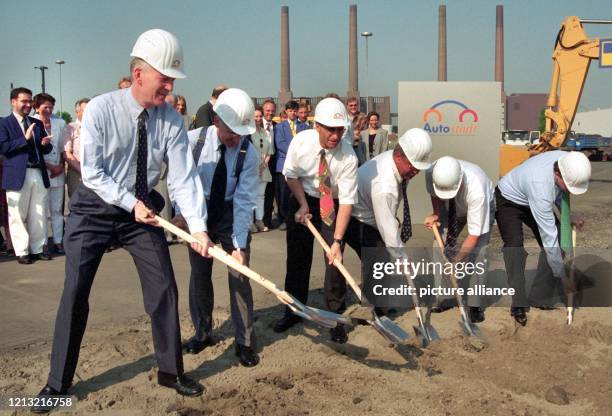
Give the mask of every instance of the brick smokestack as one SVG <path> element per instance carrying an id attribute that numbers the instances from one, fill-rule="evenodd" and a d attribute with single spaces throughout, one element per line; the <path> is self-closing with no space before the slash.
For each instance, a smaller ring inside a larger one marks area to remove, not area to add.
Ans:
<path id="1" fill-rule="evenodd" d="M 447 47 L 446 24 L 446 5 L 439 5 L 439 16 L 438 39 L 438 81 L 447 81 Z"/>
<path id="2" fill-rule="evenodd" d="M 357 37 L 357 5 L 350 5 L 349 10 L 349 68 L 348 89 L 347 96 L 352 96 L 359 97 L 358 84 L 358 60 Z"/>
<path id="3" fill-rule="evenodd" d="M 496 5 L 496 20 L 495 53 L 495 81 L 501 82 L 501 87 L 503 93 L 504 90 L 504 55 L 503 22 L 503 5 Z"/>
<path id="4" fill-rule="evenodd" d="M 278 103 L 281 108 L 283 107 L 285 103 L 292 99 L 293 96 L 290 87 L 290 58 L 289 35 L 289 15 L 288 6 L 281 6 L 281 72 L 280 76 L 281 80 L 280 90 L 278 96 Z"/>

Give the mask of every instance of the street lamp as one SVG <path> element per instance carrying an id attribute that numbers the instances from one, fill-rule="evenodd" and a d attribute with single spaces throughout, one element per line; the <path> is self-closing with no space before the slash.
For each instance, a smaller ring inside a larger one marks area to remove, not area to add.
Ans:
<path id="1" fill-rule="evenodd" d="M 34 67 L 34 69 L 38 69 L 41 71 L 42 83 L 42 92 L 45 93 L 45 70 L 49 69 L 48 68 L 47 66 L 42 65 L 40 66 Z"/>
<path id="2" fill-rule="evenodd" d="M 65 61 L 63 60 L 56 60 L 55 63 L 59 66 L 59 70 L 60 90 L 60 112 L 63 113 L 63 107 L 62 88 L 62 73 L 61 69 L 63 64 L 65 64 Z"/>
<path id="3" fill-rule="evenodd" d="M 361 32 L 361 36 L 365 38 L 366 45 L 365 49 L 366 59 L 366 76 L 368 72 L 368 38 L 374 35 L 373 34 L 372 32 L 363 31 L 365 32 Z"/>

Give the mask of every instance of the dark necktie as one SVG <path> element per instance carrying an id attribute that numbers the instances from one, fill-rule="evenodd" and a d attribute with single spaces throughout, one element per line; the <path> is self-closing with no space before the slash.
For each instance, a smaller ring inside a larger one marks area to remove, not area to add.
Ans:
<path id="1" fill-rule="evenodd" d="M 137 124 L 138 134 L 137 165 L 136 174 L 135 190 L 136 198 L 144 203 L 148 208 L 152 209 L 153 207 L 149 197 L 147 174 L 147 159 L 148 155 L 146 121 L 148 117 L 148 111 L 144 110 L 138 117 L 138 126 Z"/>
<path id="2" fill-rule="evenodd" d="M 225 159 L 225 155 L 226 149 L 225 145 L 221 144 L 218 149 L 221 154 L 214 173 L 211 187 L 208 210 L 208 224 L 212 225 L 222 217 L 224 203 L 227 183 L 227 169 Z"/>
<path id="3" fill-rule="evenodd" d="M 455 257 L 456 251 L 456 246 L 458 235 L 458 226 L 456 214 L 456 207 L 455 198 L 449 200 L 448 211 L 448 217 L 447 234 L 445 246 L 445 252 L 448 258 L 451 259 Z"/>
<path id="4" fill-rule="evenodd" d="M 404 243 L 410 239 L 412 235 L 412 228 L 411 221 L 409 204 L 407 196 L 407 180 L 403 180 L 401 185 L 402 189 L 403 197 L 403 205 L 404 203 L 403 212 L 403 220 L 401 228 L 401 233 L 400 235 L 401 239 Z"/>

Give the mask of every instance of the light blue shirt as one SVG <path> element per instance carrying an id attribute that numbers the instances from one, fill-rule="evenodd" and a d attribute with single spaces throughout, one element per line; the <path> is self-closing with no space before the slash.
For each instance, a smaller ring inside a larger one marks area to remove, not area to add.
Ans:
<path id="1" fill-rule="evenodd" d="M 138 135 L 137 130 L 138 117 L 144 109 L 134 98 L 130 88 L 113 91 L 96 97 L 89 102 L 82 121 L 80 146 L 82 179 L 84 184 L 95 192 L 107 203 L 131 211 L 136 203 L 135 189 Z M 163 161 L 168 165 L 167 183 L 170 197 L 179 207 L 192 233 L 206 230 L 206 211 L 202 186 L 197 177 L 182 117 L 169 105 L 165 103 L 159 106 L 148 109 L 148 118 L 146 123 L 148 146 L 147 179 L 149 192 L 158 182 Z"/>
<path id="2" fill-rule="evenodd" d="M 227 169 L 227 179 L 225 201 L 233 201 L 233 225 L 232 240 L 235 248 L 246 249 L 249 229 L 253 219 L 253 211 L 256 205 L 256 199 L 259 183 L 258 167 L 259 163 L 259 158 L 255 149 L 252 145 L 248 146 L 239 180 L 234 176 L 239 152 L 242 144 L 246 137 L 242 137 L 240 143 L 236 146 L 225 149 L 225 161 Z M 214 125 L 207 128 L 204 144 L 196 168 L 202 183 L 206 200 L 210 197 L 212 181 L 221 154 L 219 147 L 221 143 L 217 135 L 218 130 Z M 190 142 L 192 149 L 196 146 L 198 135 L 191 135 Z"/>
<path id="3" fill-rule="evenodd" d="M 538 227 L 549 264 L 555 276 L 563 276 L 563 261 L 558 239 L 558 235 L 553 208 L 561 190 L 555 185 L 553 165 L 567 152 L 561 151 L 550 151 L 530 158 L 504 176 L 498 183 L 498 187 L 504 198 L 519 205 L 528 206 L 533 215 Z"/>

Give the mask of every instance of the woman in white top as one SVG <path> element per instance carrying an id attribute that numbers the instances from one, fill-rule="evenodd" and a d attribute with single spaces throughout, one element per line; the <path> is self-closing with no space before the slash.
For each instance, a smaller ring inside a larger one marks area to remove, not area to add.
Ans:
<path id="1" fill-rule="evenodd" d="M 259 106 L 255 111 L 254 116 L 256 127 L 256 131 L 251 136 L 251 140 L 260 157 L 259 174 L 259 186 L 257 196 L 257 202 L 255 212 L 255 221 L 251 228 L 251 232 L 269 231 L 268 227 L 263 223 L 265 192 L 267 184 L 272 181 L 272 177 L 268 168 L 268 163 L 271 157 L 274 153 L 274 148 L 263 126 L 263 109 Z"/>
<path id="2" fill-rule="evenodd" d="M 55 247 L 55 251 L 59 254 L 64 254 L 63 246 L 62 242 L 63 238 L 64 220 L 63 211 L 65 176 L 65 167 L 62 153 L 66 122 L 61 118 L 53 115 L 55 100 L 50 94 L 42 93 L 33 97 L 33 105 L 37 113 L 35 117 L 42 121 L 48 135 L 52 136 L 51 141 L 53 147 L 52 151 L 44 156 L 45 162 L 50 180 L 49 197 L 48 199 L 49 203 L 48 207 L 51 219 L 53 240 Z"/>

